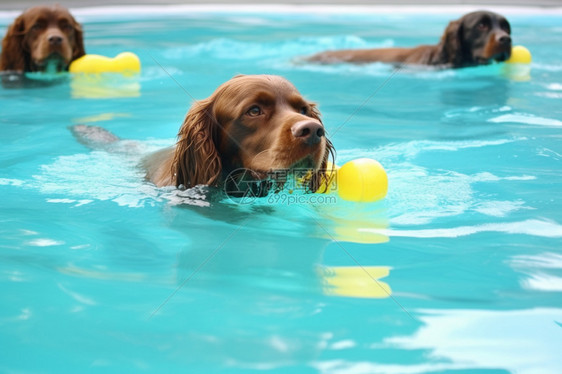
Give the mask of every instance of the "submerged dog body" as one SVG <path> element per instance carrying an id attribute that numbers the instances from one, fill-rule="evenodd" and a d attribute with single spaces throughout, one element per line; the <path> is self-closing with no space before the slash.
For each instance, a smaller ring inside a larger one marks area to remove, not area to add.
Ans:
<path id="1" fill-rule="evenodd" d="M 58 72 L 67 70 L 70 63 L 85 54 L 82 31 L 81 27 L 68 10 L 58 5 L 53 6 L 36 6 L 25 11 L 9 26 L 2 42 L 2 51 L 0 59 L 0 71 L 25 72 L 32 72 L 43 71 Z"/>
<path id="2" fill-rule="evenodd" d="M 511 51 L 510 23 L 502 16 L 493 12 L 483 11 L 477 11 L 465 15 L 459 19 L 449 23 L 438 45 L 424 45 L 411 48 L 392 48 L 327 51 L 309 57 L 307 61 L 323 63 L 327 64 L 344 62 L 357 64 L 375 62 L 426 65 L 457 68 L 487 64 L 493 61 L 504 61 L 509 58 Z"/>

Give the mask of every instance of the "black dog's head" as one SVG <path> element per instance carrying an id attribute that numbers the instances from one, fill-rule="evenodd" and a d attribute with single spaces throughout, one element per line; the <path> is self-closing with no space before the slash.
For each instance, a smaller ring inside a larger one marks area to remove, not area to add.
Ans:
<path id="1" fill-rule="evenodd" d="M 488 64 L 494 61 L 502 62 L 510 57 L 512 44 L 510 35 L 511 31 L 510 25 L 506 18 L 498 14 L 487 11 L 477 11 L 465 15 L 459 19 L 451 22 L 448 26 L 441 40 L 440 44 L 443 61 L 456 67 L 471 66 Z"/>

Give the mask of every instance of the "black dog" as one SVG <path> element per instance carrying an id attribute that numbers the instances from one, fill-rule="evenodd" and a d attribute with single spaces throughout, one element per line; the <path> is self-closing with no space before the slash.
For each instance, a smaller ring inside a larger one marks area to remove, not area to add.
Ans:
<path id="1" fill-rule="evenodd" d="M 438 45 L 424 45 L 412 48 L 357 49 L 353 50 L 325 51 L 308 58 L 307 61 L 323 63 L 359 63 L 381 62 L 439 66 L 457 68 L 488 64 L 494 61 L 504 61 L 510 57 L 511 49 L 510 25 L 506 18 L 496 13 L 485 11 L 477 11 L 465 15 L 459 19 L 449 23 Z"/>

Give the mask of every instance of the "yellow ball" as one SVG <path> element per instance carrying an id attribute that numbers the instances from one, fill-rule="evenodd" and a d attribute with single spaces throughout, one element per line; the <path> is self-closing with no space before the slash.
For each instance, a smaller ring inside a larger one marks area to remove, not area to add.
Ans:
<path id="1" fill-rule="evenodd" d="M 513 46 L 511 51 L 511 55 L 509 59 L 505 61 L 506 63 L 517 64 L 530 64 L 532 60 L 532 57 L 530 51 L 526 48 L 522 46 Z"/>
<path id="2" fill-rule="evenodd" d="M 110 73 L 133 74 L 140 72 L 141 66 L 138 56 L 131 52 L 123 52 L 112 58 L 104 56 L 91 54 L 85 55 L 72 62 L 69 68 L 69 72 L 74 73 Z"/>
<path id="3" fill-rule="evenodd" d="M 345 200 L 357 202 L 371 202 L 382 199 L 386 196 L 388 188 L 388 179 L 385 171 L 381 164 L 374 160 L 366 158 L 362 158 L 346 162 L 337 172 L 337 190 L 340 197 Z"/>

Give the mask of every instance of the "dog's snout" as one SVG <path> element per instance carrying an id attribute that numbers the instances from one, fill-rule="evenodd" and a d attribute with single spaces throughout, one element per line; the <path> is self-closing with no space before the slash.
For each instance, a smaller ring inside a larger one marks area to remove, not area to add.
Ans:
<path id="1" fill-rule="evenodd" d="M 300 121 L 294 124 L 291 128 L 292 135 L 297 139 L 301 140 L 305 143 L 309 145 L 313 145 L 318 144 L 325 135 L 325 131 L 323 125 L 316 121 L 312 121 L 307 120 L 303 121 Z"/>
<path id="2" fill-rule="evenodd" d="M 503 33 L 505 34 L 502 34 L 498 35 L 497 39 L 500 44 L 503 45 L 509 45 L 511 42 L 511 37 L 507 34 Z"/>
<path id="3" fill-rule="evenodd" d="M 62 36 L 54 34 L 48 37 L 48 41 L 50 45 L 56 46 L 62 44 L 63 40 Z"/>

